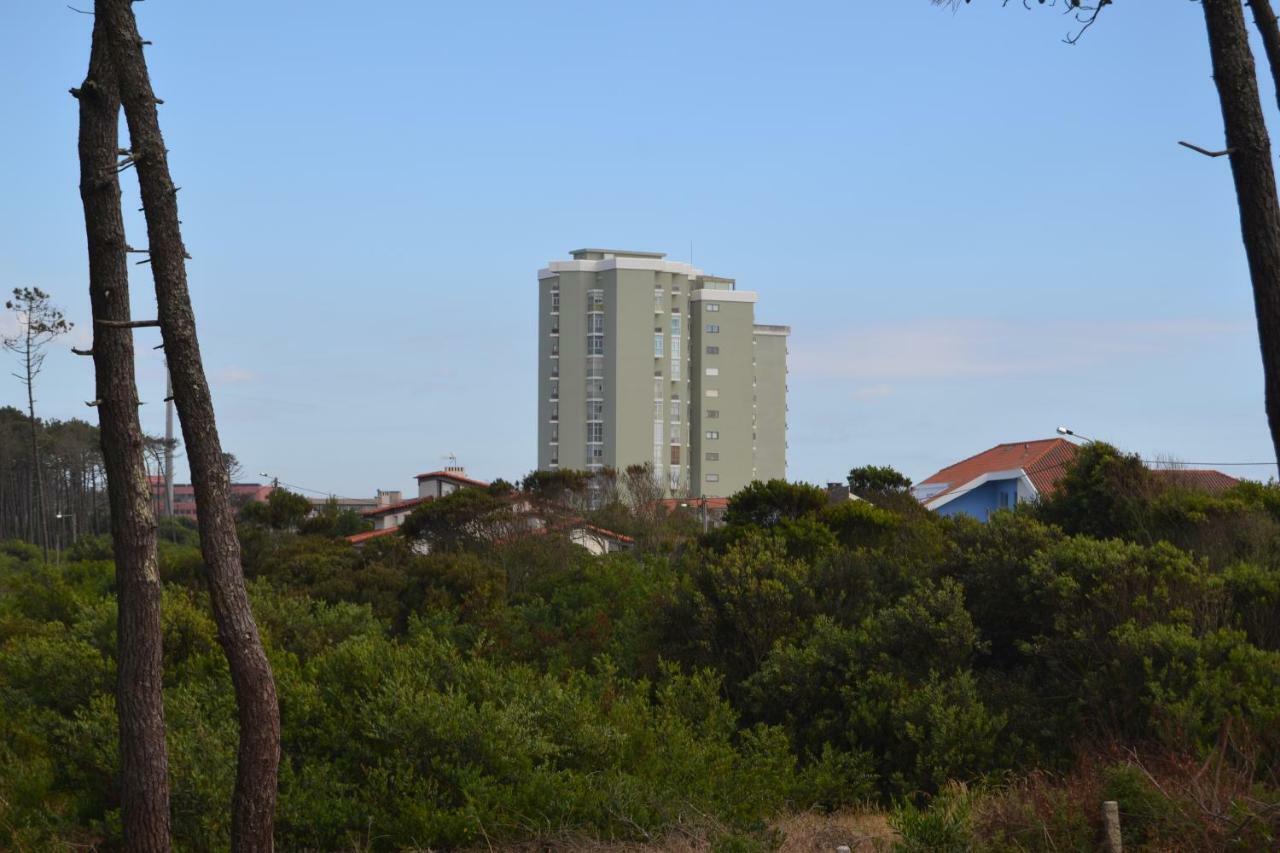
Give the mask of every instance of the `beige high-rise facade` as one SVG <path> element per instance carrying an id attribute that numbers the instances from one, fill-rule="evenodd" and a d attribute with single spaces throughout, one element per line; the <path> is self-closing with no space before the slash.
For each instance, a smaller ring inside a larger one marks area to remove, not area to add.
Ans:
<path id="1" fill-rule="evenodd" d="M 605 249 L 581 249 L 539 271 L 538 462 L 539 469 L 620 470 L 632 464 L 649 463 L 665 489 L 673 496 L 729 496 L 755 479 L 784 478 L 786 466 L 786 387 L 787 326 L 755 324 L 756 292 L 737 290 L 734 280 L 708 275 L 688 264 L 667 260 L 665 254 Z"/>

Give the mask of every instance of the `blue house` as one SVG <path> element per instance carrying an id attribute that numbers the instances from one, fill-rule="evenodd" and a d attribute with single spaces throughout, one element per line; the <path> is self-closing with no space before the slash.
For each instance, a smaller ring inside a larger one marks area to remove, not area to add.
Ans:
<path id="1" fill-rule="evenodd" d="M 1052 491 L 1077 451 L 1077 445 L 1061 438 L 1002 444 L 943 469 L 912 487 L 912 493 L 925 507 L 942 515 L 965 514 L 985 522 L 995 511 L 1033 500 Z"/>

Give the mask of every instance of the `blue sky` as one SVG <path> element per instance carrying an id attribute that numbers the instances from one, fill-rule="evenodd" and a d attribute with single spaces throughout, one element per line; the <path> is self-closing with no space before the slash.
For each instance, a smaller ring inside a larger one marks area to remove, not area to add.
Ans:
<path id="1" fill-rule="evenodd" d="M 838 479 L 854 464 L 892 464 L 916 479 L 996 443 L 1050 436 L 1058 423 L 1146 454 L 1201 462 L 1270 459 L 1251 301 L 1228 165 L 1178 148 L 1180 138 L 1215 148 L 1223 137 L 1198 4 L 1117 3 L 1075 48 L 1061 43 L 1071 24 L 1058 11 L 980 0 L 953 13 L 920 0 L 875 2 L 379 2 L 153 2 L 138 7 L 181 201 L 199 329 L 224 443 L 247 467 L 311 489 L 356 495 L 403 487 L 451 453 L 479 477 L 518 476 L 535 464 L 535 270 L 577 246 L 604 245 L 668 252 L 761 292 L 757 321 L 791 324 L 790 476 L 816 482 Z M 0 207 L 0 287 L 39 284 L 87 328 L 86 260 L 77 182 L 75 103 L 65 92 L 85 75 L 90 21 L 56 0 L 9 0 L 0 14 L 0 110 L 9 119 L 0 146 L 7 177 Z M 91 417 L 92 367 L 60 347 L 49 356 L 39 400 L 45 417 Z M 162 432 L 163 370 L 150 332 L 139 332 L 144 428 Z M 154 312 L 149 274 L 133 279 L 136 316 Z M 6 379 L 0 404 L 21 404 L 22 388 Z M 141 246 L 146 234 L 128 199 L 130 235 Z"/>

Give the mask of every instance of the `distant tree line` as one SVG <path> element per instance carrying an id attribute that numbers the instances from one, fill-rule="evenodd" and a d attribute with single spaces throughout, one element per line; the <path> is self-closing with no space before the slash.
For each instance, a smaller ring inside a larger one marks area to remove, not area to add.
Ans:
<path id="1" fill-rule="evenodd" d="M 108 526 L 105 477 L 97 427 L 78 419 L 61 421 L 37 419 L 35 425 L 39 455 L 39 470 L 34 467 L 28 444 L 31 422 L 28 415 L 11 406 L 0 409 L 0 538 L 14 538 L 40 544 L 42 530 L 49 530 L 50 546 L 67 546 L 79 535 L 105 533 Z M 43 496 L 44 515 L 39 514 Z"/>

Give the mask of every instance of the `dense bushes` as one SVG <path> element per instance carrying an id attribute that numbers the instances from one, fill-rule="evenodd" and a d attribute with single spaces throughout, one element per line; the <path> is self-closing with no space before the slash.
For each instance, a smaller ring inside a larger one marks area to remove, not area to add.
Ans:
<path id="1" fill-rule="evenodd" d="M 393 536 L 357 549 L 308 529 L 281 505 L 242 530 L 251 594 L 279 683 L 285 744 L 278 827 L 280 849 L 484 845 L 571 831 L 633 840 L 691 824 L 753 834 L 780 809 L 834 809 L 868 801 L 890 809 L 904 843 L 922 850 L 974 843 L 995 849 L 1078 849 L 1096 837 L 1099 798 L 1121 799 L 1130 844 L 1159 846 L 1186 832 L 1249 849 L 1274 833 L 1280 768 L 1280 577 L 1274 535 L 1277 489 L 1244 485 L 1220 497 L 1167 489 L 1116 495 L 1137 476 L 1125 463 L 1100 453 L 1100 471 L 1077 471 L 1059 500 L 982 523 L 931 516 L 888 498 L 828 506 L 810 487 L 759 484 L 730 507 L 730 525 L 699 539 L 660 518 L 643 520 L 654 547 L 596 559 L 560 535 L 517 538 L 502 545 L 457 540 L 447 518 L 420 518 L 441 546 L 427 557 Z M 0 848 L 118 843 L 114 701 L 114 599 L 109 543 L 86 539 L 58 567 L 20 543 L 0 544 Z M 166 699 L 175 833 L 184 849 L 217 849 L 226 843 L 236 718 L 191 532 L 176 531 L 163 548 Z M 1187 823 L 1203 793 L 1171 786 L 1172 767 L 1213 760 L 1221 824 Z M 348 528 L 332 519 L 316 527 L 324 535 Z"/>

